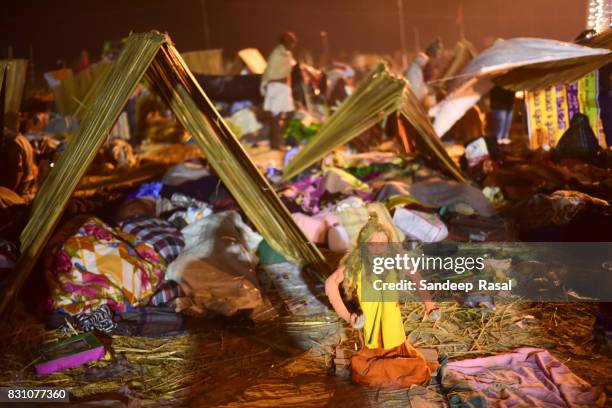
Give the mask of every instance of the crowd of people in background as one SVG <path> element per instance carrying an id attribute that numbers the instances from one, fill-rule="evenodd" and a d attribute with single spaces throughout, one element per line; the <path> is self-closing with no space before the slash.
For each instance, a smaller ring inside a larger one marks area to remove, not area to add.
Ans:
<path id="1" fill-rule="evenodd" d="M 295 154 L 299 148 L 299 141 L 285 135 L 289 121 L 305 113 L 322 117 L 331 112 L 350 94 L 371 66 L 364 62 L 365 57 L 340 53 L 341 58 L 326 60 L 321 56 L 321 66 L 315 68 L 312 53 L 298 47 L 298 35 L 287 31 L 280 35 L 278 42 L 267 58 L 267 65 L 259 80 L 260 104 L 250 101 L 238 101 L 216 104 L 224 116 L 234 113 L 243 106 L 252 107 L 265 127 L 258 138 L 268 139 L 272 150 L 288 150 Z M 38 173 L 36 155 L 31 143 L 39 134 L 69 132 L 79 126 L 76 117 L 64 117 L 57 112 L 47 90 L 47 96 L 36 95 L 25 100 L 22 113 L 6 117 L 1 164 L 5 168 L 0 177 L 0 185 L 15 191 L 29 201 L 36 191 L 36 180 L 41 178 Z M 435 38 L 423 52 L 416 52 L 406 68 L 400 64 L 401 55 L 384 57 L 390 69 L 398 75 L 403 76 L 426 111 L 446 97 L 444 82 L 453 78 L 442 78 L 452 58 L 452 51 L 445 48 L 440 38 Z M 464 119 L 448 132 L 461 142 L 461 133 L 470 133 L 469 138 L 481 133 L 495 137 L 499 143 L 509 143 L 513 124 L 522 126 L 522 109 L 517 109 L 514 92 L 495 85 L 488 96 L 467 113 Z M 147 138 L 146 119 L 153 112 L 159 120 L 166 120 L 172 116 L 162 101 L 144 87 L 138 87 L 138 96 L 145 96 L 144 102 L 138 104 L 141 111 L 137 112 L 135 98 L 131 99 L 124 112 L 126 117 L 125 123 L 129 133 L 128 142 L 134 150 Z M 599 99 L 604 130 L 610 143 L 612 138 L 610 64 L 601 69 Z M 99 61 L 110 62 L 116 59 L 123 42 L 105 42 Z M 94 65 L 87 50 L 83 50 L 73 64 L 76 71 L 84 71 Z M 67 68 L 66 62 L 62 58 L 57 62 L 59 70 Z M 582 36 L 593 35 L 585 31 Z M 321 112 L 321 105 L 327 111 Z"/>

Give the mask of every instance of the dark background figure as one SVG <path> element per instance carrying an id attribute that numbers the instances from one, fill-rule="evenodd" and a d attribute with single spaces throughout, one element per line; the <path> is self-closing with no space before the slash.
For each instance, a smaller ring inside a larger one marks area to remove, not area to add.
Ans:
<path id="1" fill-rule="evenodd" d="M 444 46 L 440 37 L 436 37 L 427 47 L 425 53 L 429 58 L 428 62 L 424 69 L 424 77 L 426 82 L 433 81 L 440 78 L 441 74 L 441 66 L 442 62 L 440 58 L 440 52 Z"/>
<path id="2" fill-rule="evenodd" d="M 80 54 L 79 64 L 78 68 L 80 72 L 86 69 L 91 65 L 88 52 L 86 50 L 82 50 Z"/>
<path id="3" fill-rule="evenodd" d="M 496 85 L 490 92 L 490 105 L 493 124 L 493 132 L 498 142 L 505 143 L 509 142 L 509 136 L 512 122 L 515 93 L 514 91 L 507 90 Z"/>
<path id="4" fill-rule="evenodd" d="M 268 114 L 270 118 L 270 147 L 277 150 L 282 148 L 284 144 L 283 131 L 285 123 L 288 118 L 295 110 L 295 105 L 292 93 L 291 78 L 293 67 L 297 63 L 294 59 L 292 51 L 297 45 L 297 36 L 291 32 L 285 32 L 280 37 L 279 42 L 268 58 L 267 66 L 262 76 L 261 85 L 261 91 L 264 96 L 264 101 L 263 108 Z"/>

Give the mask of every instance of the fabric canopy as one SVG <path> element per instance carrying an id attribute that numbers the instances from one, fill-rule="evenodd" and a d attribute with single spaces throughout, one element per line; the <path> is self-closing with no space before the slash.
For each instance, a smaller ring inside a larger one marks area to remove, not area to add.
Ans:
<path id="1" fill-rule="evenodd" d="M 445 99 L 430 110 L 430 115 L 434 117 L 434 128 L 439 136 L 446 133 L 480 98 L 491 90 L 495 84 L 514 91 L 544 88 L 559 83 L 571 82 L 612 61 L 612 52 L 606 49 L 592 48 L 570 43 L 544 39 L 530 38 L 517 38 L 500 42 L 486 50 L 471 61 L 459 76 L 459 83 Z"/>
<path id="2" fill-rule="evenodd" d="M 407 84 L 405 80 L 396 77 L 389 73 L 384 64 L 379 64 L 361 83 L 357 89 L 342 103 L 338 109 L 323 125 L 319 131 L 299 153 L 290 161 L 283 174 L 282 181 L 287 181 L 322 159 L 333 150 L 347 143 L 354 138 L 389 115 L 398 112 L 403 120 L 409 123 L 415 131 L 411 136 L 420 152 L 440 165 L 441 169 L 460 181 L 464 180 L 459 169 L 449 156 L 439 140 L 426 114 Z"/>
<path id="3" fill-rule="evenodd" d="M 79 130 L 42 185 L 34 202 L 30 219 L 21 236 L 21 255 L 17 272 L 8 284 L 0 301 L 0 315 L 4 313 L 16 297 L 54 230 L 73 192 L 104 141 L 136 86 L 146 74 L 151 83 L 169 103 L 181 123 L 190 131 L 212 166 L 255 227 L 271 246 L 288 258 L 312 267 L 319 279 L 323 279 L 329 268 L 322 254 L 304 235 L 267 181 L 249 158 L 203 91 L 168 38 L 156 31 L 131 35 L 111 71 L 104 79 L 90 105 L 86 107 Z"/>

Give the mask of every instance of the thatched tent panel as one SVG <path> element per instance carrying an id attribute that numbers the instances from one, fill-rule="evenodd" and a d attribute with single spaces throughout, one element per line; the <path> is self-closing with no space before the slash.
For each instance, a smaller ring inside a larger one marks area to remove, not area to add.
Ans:
<path id="1" fill-rule="evenodd" d="M 0 74 L 6 71 L 6 85 L 5 107 L 4 112 L 9 112 L 16 113 L 20 111 L 21 103 L 23 96 L 24 89 L 26 78 L 28 61 L 23 59 L 13 59 L 9 60 L 0 60 Z"/>
<path id="2" fill-rule="evenodd" d="M 132 93 L 147 71 L 151 83 L 166 99 L 183 125 L 191 132 L 211 164 L 243 210 L 269 244 L 284 255 L 300 264 L 313 266 L 319 279 L 323 279 L 328 267 L 323 256 L 314 245 L 308 241 L 268 182 L 256 167 L 204 93 L 180 56 L 165 35 L 153 31 L 148 33 L 131 35 L 118 59 L 102 82 L 98 91 L 84 114 L 79 130 L 43 184 L 34 202 L 31 217 L 21 236 L 21 255 L 17 272 L 9 283 L 0 304 L 0 315 L 13 302 L 31 271 L 59 221 L 72 194 L 106 138 Z"/>
<path id="3" fill-rule="evenodd" d="M 202 90 L 195 78 L 188 70 L 181 57 L 172 46 L 164 45 L 155 59 L 148 74 L 149 81 L 167 101 L 178 119 L 194 138 L 209 162 L 250 220 L 271 246 L 289 258 L 299 263 L 309 265 L 324 275 L 328 268 L 324 258 L 313 243 L 309 242 L 297 225 L 275 191 L 248 156 L 244 149 Z"/>

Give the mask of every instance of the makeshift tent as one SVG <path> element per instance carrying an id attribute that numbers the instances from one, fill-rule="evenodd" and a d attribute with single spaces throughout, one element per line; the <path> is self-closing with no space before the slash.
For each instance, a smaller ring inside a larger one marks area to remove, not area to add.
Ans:
<path id="1" fill-rule="evenodd" d="M 21 256 L 16 273 L 8 284 L 0 304 L 0 316 L 12 304 L 62 215 L 72 193 L 102 144 L 134 89 L 145 75 L 170 105 L 179 120 L 190 132 L 212 167 L 267 243 L 286 257 L 310 268 L 320 280 L 328 271 L 327 263 L 314 244 L 310 243 L 293 220 L 290 214 L 272 188 L 253 163 L 205 94 L 168 38 L 156 31 L 131 35 L 117 60 L 84 113 L 80 128 L 43 184 L 34 202 L 30 219 L 21 236 Z"/>
<path id="2" fill-rule="evenodd" d="M 246 48 L 237 52 L 226 71 L 226 75 L 240 75 L 245 68 L 252 74 L 260 76 L 264 71 L 267 65 L 267 61 L 258 49 L 254 48 Z"/>
<path id="3" fill-rule="evenodd" d="M 238 54 L 239 57 L 252 74 L 263 74 L 267 65 L 267 62 L 258 49 L 252 48 L 247 48 L 239 51 Z"/>
<path id="4" fill-rule="evenodd" d="M 450 62 L 448 66 L 442 76 L 442 79 L 439 84 L 443 85 L 462 70 L 477 54 L 477 53 L 472 44 L 466 40 L 460 40 L 457 44 L 455 48 L 453 57 Z"/>
<path id="5" fill-rule="evenodd" d="M 558 83 L 571 82 L 612 61 L 612 52 L 606 49 L 591 48 L 569 43 L 551 40 L 532 38 L 517 38 L 499 42 L 486 50 L 470 62 L 460 75 L 461 81 L 444 100 L 430 110 L 430 115 L 434 117 L 434 128 L 438 135 L 443 135 L 484 95 L 490 91 L 495 84 L 514 91 L 531 90 L 547 87 Z"/>
<path id="6" fill-rule="evenodd" d="M 384 64 L 379 64 L 362 82 L 358 88 L 344 101 L 338 109 L 323 125 L 319 131 L 309 142 L 289 163 L 284 171 L 282 180 L 287 181 L 316 162 L 321 160 L 334 149 L 348 142 L 389 115 L 399 112 L 401 121 L 410 124 L 415 131 L 412 135 L 414 144 L 418 146 L 426 156 L 436 161 L 450 175 L 460 181 L 464 180 L 459 169 L 449 156 L 436 135 L 425 113 L 404 79 L 396 77 L 389 73 Z"/>
<path id="7" fill-rule="evenodd" d="M 222 50 L 220 49 L 212 49 L 208 50 L 201 50 L 182 53 L 181 56 L 192 73 L 196 74 L 211 75 L 222 75 L 225 73 L 224 68 Z"/>
<path id="8" fill-rule="evenodd" d="M 19 112 L 23 95 L 24 87 L 26 78 L 27 66 L 28 61 L 21 59 L 12 59 L 10 60 L 0 60 L 0 74 L 3 74 L 6 70 L 6 88 L 5 107 L 4 112 L 11 112 L 15 113 Z"/>
<path id="9" fill-rule="evenodd" d="M 364 72 L 373 70 L 380 64 L 386 61 L 392 60 L 392 58 L 388 56 L 376 54 L 365 54 L 361 53 L 353 56 L 350 62 L 350 66 L 357 70 Z"/>
<path id="10" fill-rule="evenodd" d="M 412 140 L 410 140 L 416 149 L 433 167 L 437 167 L 461 183 L 465 181 L 460 169 L 448 154 L 444 146 L 437 135 L 429 119 L 420 102 L 409 87 L 405 87 L 402 97 L 402 102 L 400 110 L 400 118 L 403 123 L 407 123 L 416 131 L 410 134 Z"/>
<path id="11" fill-rule="evenodd" d="M 90 100 L 96 93 L 105 78 L 111 70 L 112 63 L 106 62 L 99 62 L 91 66 L 75 75 L 69 69 L 67 77 L 58 84 L 52 88 L 57 108 L 60 113 L 65 116 L 69 116 L 76 115 L 80 117 L 83 113 L 83 107 L 90 104 Z"/>
<path id="12" fill-rule="evenodd" d="M 612 29 L 609 29 L 593 37 L 579 41 L 578 40 L 578 44 L 594 48 L 601 48 L 612 49 Z"/>

